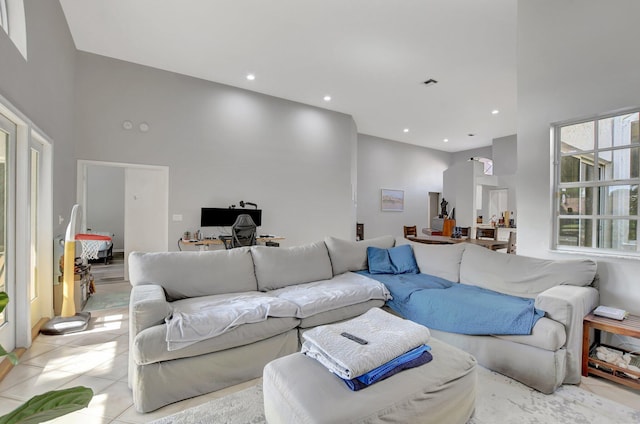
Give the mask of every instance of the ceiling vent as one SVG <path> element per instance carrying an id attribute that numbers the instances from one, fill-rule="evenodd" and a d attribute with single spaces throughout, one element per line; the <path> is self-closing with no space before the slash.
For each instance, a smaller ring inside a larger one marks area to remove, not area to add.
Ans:
<path id="1" fill-rule="evenodd" d="M 438 83 L 438 81 L 434 79 L 430 78 L 432 79 L 429 79 L 425 81 L 424 80 L 424 84 L 428 86 L 433 85 Z"/>

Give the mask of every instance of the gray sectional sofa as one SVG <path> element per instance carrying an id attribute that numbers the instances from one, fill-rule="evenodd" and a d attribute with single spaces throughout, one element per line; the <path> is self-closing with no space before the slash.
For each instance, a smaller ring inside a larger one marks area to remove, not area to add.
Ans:
<path id="1" fill-rule="evenodd" d="M 366 268 L 366 249 L 369 245 L 387 249 L 395 244 L 393 237 L 387 236 L 358 243 L 329 238 L 324 242 L 289 248 L 257 246 L 218 251 L 188 252 L 130 253 L 129 268 L 132 289 L 130 303 L 129 385 L 132 389 L 135 407 L 140 412 L 148 412 L 173 402 L 211 392 L 261 376 L 263 367 L 272 360 L 300 350 L 300 332 L 307 328 L 339 321 L 360 315 L 373 307 L 382 307 L 389 295 L 385 288 L 383 293 L 376 292 L 374 284 L 366 291 L 357 291 L 343 281 L 346 272 Z M 168 350 L 166 319 L 179 309 L 183 310 L 208 299 L 212 302 L 238 302 L 239 296 L 251 296 L 252 303 L 261 296 L 267 303 L 275 297 L 294 303 L 295 312 L 287 316 L 268 316 L 266 320 L 239 325 L 224 333 L 175 350 Z M 352 273 L 350 281 L 362 281 L 363 277 Z"/>
<path id="2" fill-rule="evenodd" d="M 133 391 L 134 404 L 139 412 L 148 412 L 173 402 L 210 392 L 261 376 L 263 367 L 272 360 L 298 351 L 303 329 L 356 317 L 373 307 L 383 307 L 389 294 L 363 281 L 366 277 L 348 272 L 367 269 L 366 247 L 390 248 L 396 244 L 411 243 L 421 273 L 431 274 L 456 282 L 476 285 L 509 294 L 536 299 L 536 306 L 548 314 L 537 322 L 530 336 L 470 336 L 432 330 L 433 336 L 475 355 L 480 364 L 518 380 L 545 393 L 551 393 L 562 383 L 579 383 L 582 319 L 598 302 L 598 291 L 591 286 L 597 269 L 593 261 L 550 261 L 505 254 L 466 244 L 441 246 L 419 244 L 387 236 L 356 243 L 329 237 L 325 241 L 286 249 L 260 246 L 221 251 L 195 252 L 132 253 L 129 258 L 130 281 L 133 287 L 130 304 L 129 384 Z M 169 350 L 167 327 L 181 310 L 200 308 L 208 302 L 231 305 L 241 301 L 238 297 L 247 296 L 251 302 L 282 302 L 277 305 L 294 305 L 288 313 L 271 307 L 272 315 L 261 321 L 233 325 L 230 330 L 201 340 L 190 340 L 186 347 Z M 369 290 L 352 290 L 363 285 Z"/>
<path id="3" fill-rule="evenodd" d="M 599 292 L 593 285 L 596 279 L 597 264 L 591 260 L 547 260 L 492 251 L 472 244 L 440 245 L 421 244 L 398 238 L 397 244 L 411 244 L 420 272 L 440 277 L 452 281 L 481 287 L 503 293 L 535 300 L 535 307 L 545 312 L 545 316 L 537 321 L 530 335 L 513 335 L 485 336 L 458 334 L 430 329 L 433 336 L 473 354 L 481 365 L 517 380 L 546 394 L 553 393 L 560 384 L 579 384 L 581 375 L 582 331 L 582 319 L 598 305 Z"/>

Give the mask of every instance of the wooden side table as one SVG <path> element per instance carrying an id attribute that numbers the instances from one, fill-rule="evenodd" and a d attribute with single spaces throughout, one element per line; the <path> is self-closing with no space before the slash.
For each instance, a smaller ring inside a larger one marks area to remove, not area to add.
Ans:
<path id="1" fill-rule="evenodd" d="M 601 331 L 636 338 L 640 338 L 640 316 L 630 315 L 622 321 L 598 316 L 590 313 L 583 320 L 582 374 L 587 377 L 590 374 L 599 376 L 635 389 L 640 389 L 640 373 L 611 364 L 589 356 L 591 351 L 601 344 Z M 590 344 L 590 329 L 594 329 L 594 343 Z M 636 379 L 626 376 L 630 374 L 639 378 Z M 621 351 L 624 349 L 612 347 L 612 348 Z"/>

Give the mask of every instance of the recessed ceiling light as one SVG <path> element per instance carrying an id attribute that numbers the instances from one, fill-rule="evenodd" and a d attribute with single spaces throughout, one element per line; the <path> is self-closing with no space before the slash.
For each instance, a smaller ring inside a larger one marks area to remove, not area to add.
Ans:
<path id="1" fill-rule="evenodd" d="M 499 110 L 495 109 L 490 112 L 494 115 L 496 115 L 500 113 Z"/>
<path id="2" fill-rule="evenodd" d="M 248 75 L 247 73 L 246 79 L 252 81 L 256 79 L 255 74 L 249 73 Z"/>
<path id="3" fill-rule="evenodd" d="M 409 128 L 404 128 L 403 131 L 404 133 L 408 133 L 409 132 Z"/>
<path id="4" fill-rule="evenodd" d="M 323 100 L 327 102 L 331 101 L 331 99 L 332 99 L 330 95 L 325 95 L 323 99 Z"/>
<path id="5" fill-rule="evenodd" d="M 443 142 L 447 143 L 449 140 L 450 139 L 447 138 L 443 139 Z"/>

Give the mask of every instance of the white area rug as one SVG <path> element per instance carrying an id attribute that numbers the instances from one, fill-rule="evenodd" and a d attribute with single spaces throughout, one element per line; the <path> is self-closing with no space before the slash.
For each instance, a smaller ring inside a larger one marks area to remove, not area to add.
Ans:
<path id="1" fill-rule="evenodd" d="M 552 395 L 545 395 L 500 374 L 478 367 L 478 384 L 476 404 L 476 412 L 468 424 L 493 424 L 497 423 L 530 424 L 550 423 L 577 424 L 593 423 L 602 424 L 627 424 L 640 423 L 640 410 L 636 410 L 609 400 L 574 386 L 562 386 Z M 190 424 L 221 423 L 228 424 L 265 424 L 261 384 L 236 393 L 152 422 L 152 424 Z"/>

